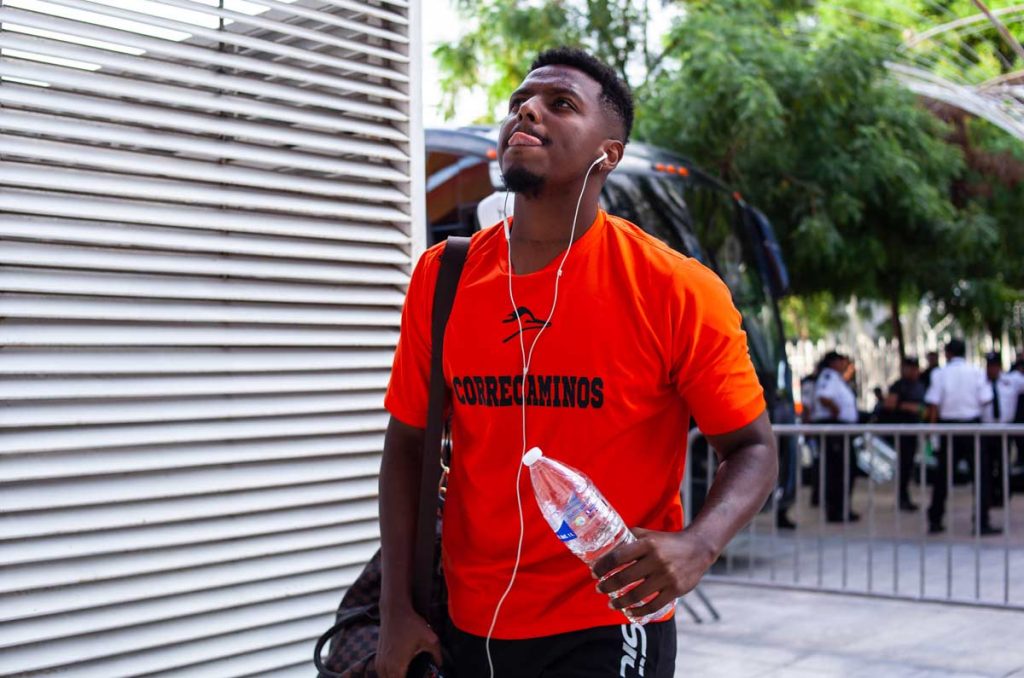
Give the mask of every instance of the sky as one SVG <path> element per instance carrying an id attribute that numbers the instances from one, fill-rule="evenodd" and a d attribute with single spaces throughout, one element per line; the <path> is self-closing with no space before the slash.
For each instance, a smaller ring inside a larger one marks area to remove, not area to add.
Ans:
<path id="1" fill-rule="evenodd" d="M 468 92 L 459 97 L 456 109 L 456 119 L 446 123 L 438 112 L 441 97 L 439 88 L 430 84 L 439 81 L 439 72 L 432 55 L 434 48 L 440 43 L 458 39 L 460 31 L 460 19 L 448 0 L 431 0 L 429 12 L 424 12 L 423 19 L 422 34 L 423 55 L 422 59 L 423 71 L 424 127 L 431 127 L 469 124 L 487 112 L 486 98 L 482 92 Z"/>

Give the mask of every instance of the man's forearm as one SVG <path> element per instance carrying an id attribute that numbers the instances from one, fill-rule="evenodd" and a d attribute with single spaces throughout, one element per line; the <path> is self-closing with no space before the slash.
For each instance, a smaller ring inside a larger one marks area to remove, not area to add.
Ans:
<path id="1" fill-rule="evenodd" d="M 701 537 L 709 549 L 711 563 L 722 553 L 729 542 L 757 513 L 763 506 L 776 484 L 778 469 L 777 455 L 774 446 L 765 444 L 752 444 L 733 451 L 720 465 L 701 512 L 695 517 L 688 530 Z"/>
<path id="2" fill-rule="evenodd" d="M 412 609 L 412 585 L 413 553 L 417 517 L 420 475 L 422 471 L 423 430 L 410 427 L 392 418 L 386 434 L 379 483 L 379 505 L 382 551 L 382 578 L 380 607 L 385 614 L 389 611 L 405 612 Z"/>

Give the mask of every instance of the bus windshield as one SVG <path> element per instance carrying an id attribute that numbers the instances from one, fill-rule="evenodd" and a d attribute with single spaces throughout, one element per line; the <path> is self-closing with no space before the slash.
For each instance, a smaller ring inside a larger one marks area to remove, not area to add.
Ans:
<path id="1" fill-rule="evenodd" d="M 639 225 L 677 250 L 697 259 L 717 272 L 730 289 L 735 304 L 742 315 L 752 358 L 768 397 L 773 399 L 780 387 L 786 388 L 784 339 L 776 305 L 766 290 L 765 271 L 760 270 L 755 248 L 757 244 L 742 218 L 736 204 L 728 194 L 719 188 L 696 180 L 686 181 L 676 177 L 636 173 L 611 174 L 601 197 L 608 210 Z"/>

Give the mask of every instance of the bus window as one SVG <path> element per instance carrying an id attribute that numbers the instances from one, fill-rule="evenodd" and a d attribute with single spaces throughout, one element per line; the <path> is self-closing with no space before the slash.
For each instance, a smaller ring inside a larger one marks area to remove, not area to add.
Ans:
<path id="1" fill-rule="evenodd" d="M 674 237 L 681 240 L 676 249 L 682 253 L 695 258 L 702 263 L 706 263 L 702 248 L 692 229 L 692 219 L 683 196 L 683 181 L 672 177 L 655 177 L 647 176 L 644 180 L 656 209 L 661 210 L 672 223 Z"/>
<path id="2" fill-rule="evenodd" d="M 426 165 L 436 171 L 427 173 L 427 196 L 428 246 L 436 244 L 451 235 L 469 236 L 477 230 L 476 207 L 481 200 L 493 192 L 487 160 L 470 156 L 457 156 L 445 153 L 429 152 Z"/>
<path id="3" fill-rule="evenodd" d="M 765 291 L 762 275 L 756 264 L 756 254 L 735 204 L 726 193 L 695 183 L 686 190 L 687 202 L 694 221 L 694 231 L 708 254 L 710 264 L 731 290 L 734 302 L 743 317 L 751 355 L 769 398 L 776 390 L 778 364 L 785 359 L 784 344 L 773 301 Z"/>
<path id="4" fill-rule="evenodd" d="M 607 211 L 630 221 L 676 250 L 688 255 L 673 219 L 683 220 L 683 217 L 677 216 L 652 189 L 650 185 L 651 180 L 642 175 L 625 173 L 609 175 L 602 194 Z M 685 222 L 679 225 L 685 230 Z"/>

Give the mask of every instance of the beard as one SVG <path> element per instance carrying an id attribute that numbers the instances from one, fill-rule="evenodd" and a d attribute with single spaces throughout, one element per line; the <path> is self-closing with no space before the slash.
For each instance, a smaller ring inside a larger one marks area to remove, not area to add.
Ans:
<path id="1" fill-rule="evenodd" d="M 521 167 L 513 167 L 503 174 L 503 180 L 507 189 L 511 192 L 533 198 L 538 196 L 546 182 L 546 178 Z"/>

